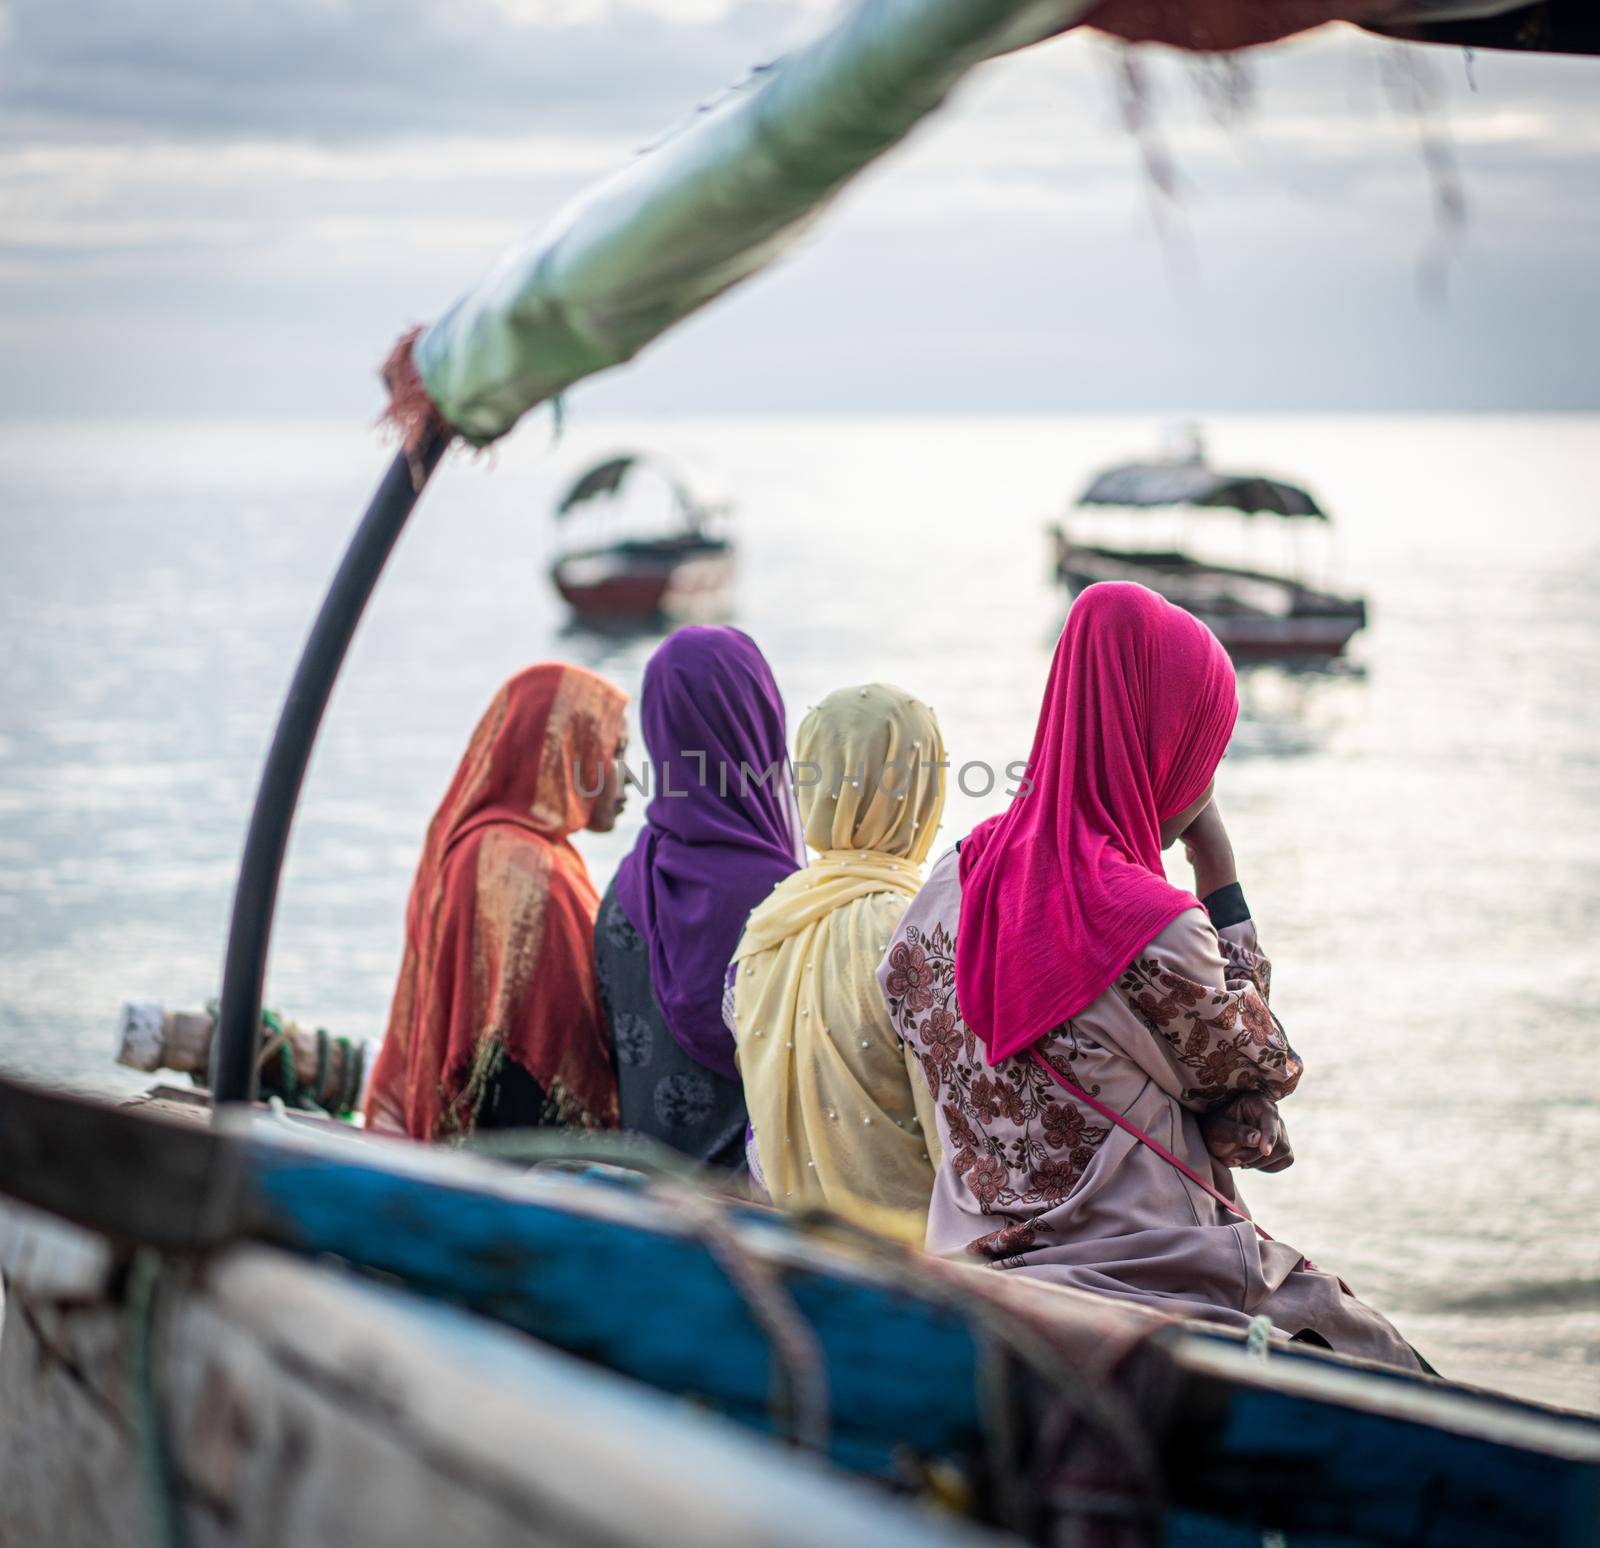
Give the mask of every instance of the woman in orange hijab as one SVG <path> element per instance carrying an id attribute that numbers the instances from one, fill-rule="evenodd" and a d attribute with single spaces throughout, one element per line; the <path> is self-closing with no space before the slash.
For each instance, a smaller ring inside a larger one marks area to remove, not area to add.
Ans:
<path id="1" fill-rule="evenodd" d="M 429 1142 L 492 1127 L 556 1126 L 611 1127 L 617 1123 L 617 1080 L 598 1005 L 592 947 L 598 896 L 570 835 L 582 829 L 610 830 L 624 801 L 619 758 L 625 744 L 625 695 L 605 679 L 580 667 L 551 663 L 528 667 L 502 686 L 481 720 L 429 829 L 407 909 L 405 955 L 367 1105 L 368 1127 Z"/>

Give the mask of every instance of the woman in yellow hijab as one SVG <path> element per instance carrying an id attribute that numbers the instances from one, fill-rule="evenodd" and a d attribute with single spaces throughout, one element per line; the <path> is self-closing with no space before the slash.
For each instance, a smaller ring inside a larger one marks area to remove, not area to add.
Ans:
<path id="1" fill-rule="evenodd" d="M 921 1242 L 938 1154 L 933 1102 L 914 1057 L 892 1026 L 875 973 L 906 906 L 917 891 L 944 805 L 944 746 L 932 709 L 890 684 L 838 689 L 807 715 L 797 735 L 795 777 L 805 839 L 816 858 L 778 885 L 748 920 L 730 969 L 730 1013 L 752 1129 L 751 1168 L 776 1204 L 793 1208 L 822 1206 L 869 1227 Z"/>

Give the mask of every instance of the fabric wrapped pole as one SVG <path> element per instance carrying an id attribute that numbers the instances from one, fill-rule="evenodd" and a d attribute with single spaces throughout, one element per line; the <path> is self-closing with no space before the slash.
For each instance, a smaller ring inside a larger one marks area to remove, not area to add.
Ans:
<path id="1" fill-rule="evenodd" d="M 760 72 L 566 210 L 543 234 L 515 248 L 418 339 L 414 358 L 428 394 L 445 420 L 466 439 L 483 445 L 505 434 L 525 412 L 583 378 L 625 362 L 672 325 L 781 256 L 849 180 L 906 136 L 977 64 L 1086 22 L 1124 36 L 1192 47 L 1236 47 L 1270 40 L 1335 18 L 1396 24 L 1508 11 L 1522 0 L 858 0 L 818 39 Z"/>
<path id="2" fill-rule="evenodd" d="M 761 73 L 560 216 L 544 235 L 506 255 L 486 278 L 421 336 L 414 355 L 427 391 L 447 421 L 468 439 L 482 444 L 505 434 L 526 411 L 584 377 L 626 361 L 666 329 L 788 250 L 808 223 L 853 176 L 902 139 L 977 63 L 1070 26 L 1092 8 L 1093 0 L 864 0 L 814 42 Z"/>

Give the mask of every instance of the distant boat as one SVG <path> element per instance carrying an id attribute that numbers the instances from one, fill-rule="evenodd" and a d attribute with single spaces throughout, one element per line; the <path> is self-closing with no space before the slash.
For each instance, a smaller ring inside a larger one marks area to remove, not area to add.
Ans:
<path id="1" fill-rule="evenodd" d="M 668 530 L 655 536 L 634 534 L 568 549 L 552 563 L 550 574 L 556 589 L 578 617 L 591 622 L 634 622 L 711 615 L 724 603 L 732 577 L 734 550 L 730 539 L 707 530 L 727 509 L 702 500 L 658 460 L 639 453 L 626 453 L 599 462 L 575 481 L 554 509 L 558 520 L 586 508 L 600 521 L 613 515 L 625 488 L 633 492 L 652 483 L 668 502 Z"/>
<path id="2" fill-rule="evenodd" d="M 1210 562 L 1178 548 L 1137 544 L 1110 546 L 1070 534 L 1064 524 L 1053 527 L 1057 576 L 1074 594 L 1101 580 L 1133 580 L 1145 584 L 1204 620 L 1235 659 L 1327 658 L 1339 655 L 1368 620 L 1365 599 L 1339 595 L 1308 583 L 1297 565 L 1287 574 Z M 1186 445 L 1177 455 L 1110 468 L 1097 475 L 1078 499 L 1078 507 L 1112 507 L 1133 513 L 1171 507 L 1234 512 L 1247 519 L 1264 514 L 1286 521 L 1328 523 L 1330 518 L 1307 489 L 1257 473 L 1222 472 L 1208 464 L 1198 433 L 1190 429 Z"/>

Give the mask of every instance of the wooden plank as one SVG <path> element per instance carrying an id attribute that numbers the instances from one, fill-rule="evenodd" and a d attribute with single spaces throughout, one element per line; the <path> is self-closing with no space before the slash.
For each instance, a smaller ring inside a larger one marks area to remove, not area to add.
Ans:
<path id="1" fill-rule="evenodd" d="M 1591 1520 L 1600 1468 L 1600 1425 L 1307 1351 L 1275 1355 L 1269 1366 L 1247 1359 L 1236 1338 L 1175 1330 L 1162 1343 L 1185 1379 L 1181 1435 L 1170 1438 L 1174 1496 L 1202 1508 L 1248 1512 L 1294 1533 L 1325 1532 L 1379 1543 L 1456 1545 L 1574 1541 Z M 762 1339 L 718 1269 L 691 1241 L 664 1239 L 647 1226 L 649 1201 L 578 1182 L 530 1179 L 521 1197 L 457 1196 L 440 1178 L 344 1174 L 341 1158 L 277 1144 L 248 1168 L 269 1212 L 281 1210 L 308 1246 L 331 1250 L 341 1234 L 356 1258 L 449 1298 L 461 1295 L 562 1348 L 604 1351 L 603 1359 L 656 1385 L 705 1397 L 760 1426 Z M 879 1472 L 891 1463 L 886 1438 L 927 1448 L 927 1456 L 969 1454 L 980 1431 L 977 1345 L 960 1311 L 854 1281 L 842 1264 L 798 1261 L 789 1268 L 789 1285 L 826 1348 L 841 1427 L 833 1456 L 843 1465 Z M 359 1197 L 359 1220 L 325 1217 Z M 634 1285 L 652 1283 L 649 1309 L 637 1309 Z M 323 1164 L 337 1167 L 338 1179 L 317 1175 Z"/>
<path id="2" fill-rule="evenodd" d="M 308 1254 L 331 1253 L 507 1323 L 560 1348 L 628 1373 L 660 1389 L 706 1401 L 761 1431 L 771 1429 L 772 1351 L 748 1304 L 705 1243 L 658 1201 L 638 1192 L 549 1175 L 522 1178 L 463 1158 L 428 1157 L 424 1167 L 409 1147 L 374 1166 L 371 1148 L 303 1145 L 257 1132 L 247 1141 L 252 1212 L 269 1238 Z M 892 1478 L 898 1450 L 968 1464 L 982 1446 L 977 1351 L 972 1329 L 956 1304 L 878 1281 L 842 1252 L 817 1252 L 809 1265 L 784 1264 L 786 1281 L 823 1345 L 834 1416 L 831 1456 L 842 1466 Z M 743 1232 L 744 1250 L 772 1262 L 775 1232 Z"/>
<path id="3" fill-rule="evenodd" d="M 283 1350 L 303 1346 L 307 1327 L 318 1330 L 307 1357 L 320 1375 L 345 1387 L 363 1380 L 374 1382 L 380 1406 L 399 1414 L 424 1451 L 457 1445 L 507 1478 L 528 1472 L 530 1455 L 538 1459 L 538 1481 L 547 1503 L 569 1518 L 600 1518 L 608 1533 L 671 1545 L 753 1541 L 803 1548 L 872 1541 L 898 1548 L 982 1548 L 995 1540 L 986 1532 L 912 1511 L 792 1450 L 773 1446 L 722 1420 L 504 1332 L 483 1321 L 387 1288 L 309 1273 L 278 1254 L 241 1253 L 213 1283 L 219 1305 Z M 391 1352 L 382 1361 L 374 1356 L 383 1342 Z"/>
<path id="4" fill-rule="evenodd" d="M 137 1242 L 174 1250 L 198 1250 L 222 1244 L 240 1231 L 236 1207 L 238 1146 L 221 1142 L 214 1131 L 0 1077 L 0 1193 L 121 1242 Z"/>
<path id="5" fill-rule="evenodd" d="M 200 1250 L 244 1239 L 272 1242 L 311 1256 L 330 1254 L 388 1275 L 670 1392 L 705 1400 L 758 1429 L 770 1429 L 773 1359 L 768 1340 L 712 1252 L 669 1207 L 640 1193 L 546 1174 L 520 1179 L 507 1168 L 459 1155 L 337 1136 L 317 1140 L 244 1118 L 222 1129 L 197 1130 L 144 1114 L 0 1080 L 0 1191 L 109 1235 L 173 1250 Z M 818 1321 L 833 1394 L 835 1460 L 852 1469 L 898 1477 L 900 1451 L 966 1464 L 982 1447 L 975 1335 L 953 1296 L 935 1297 L 884 1283 L 856 1253 L 808 1246 L 809 1269 L 788 1268 Z M 769 1226 L 745 1232 L 746 1249 L 775 1262 L 796 1247 L 788 1230 Z"/>
<path id="6" fill-rule="evenodd" d="M 446 1307 L 266 1249 L 239 1249 L 223 1255 L 203 1285 L 166 1291 L 157 1327 L 159 1414 L 170 1443 L 185 1525 L 196 1547 L 261 1548 L 290 1542 L 310 1548 L 365 1542 L 434 1548 L 439 1544 L 700 1548 L 707 1543 L 762 1543 L 774 1548 L 828 1548 L 868 1541 L 890 1548 L 994 1548 L 996 1538 L 958 1522 L 936 1518 L 706 1415 Z M 139 1539 L 142 1509 L 129 1464 L 130 1430 L 107 1421 L 93 1446 L 96 1472 L 60 1460 L 83 1455 L 121 1361 L 103 1354 L 105 1328 L 130 1333 L 121 1309 L 105 1304 L 75 1311 L 63 1336 L 76 1361 L 45 1358 L 24 1341 L 0 1354 L 0 1415 L 52 1410 L 50 1471 L 30 1476 L 10 1454 L 0 1454 L 0 1540 L 75 1547 Z"/>
<path id="7" fill-rule="evenodd" d="M 102 1357 L 104 1337 L 75 1340 L 58 1329 L 54 1341 L 15 1287 L 8 1292 L 0 1337 L 0 1542 L 9 1546 L 47 1545 L 51 1548 L 99 1548 L 144 1540 L 131 1523 L 130 1509 L 137 1500 L 132 1452 L 124 1419 L 100 1385 L 85 1382 L 78 1359 Z M 101 1324 L 93 1333 L 102 1334 L 117 1321 L 101 1304 L 79 1316 Z"/>
<path id="8" fill-rule="evenodd" d="M 525 1176 L 467 1156 L 245 1122 L 203 1135 L 215 1164 L 202 1178 L 168 1168 L 205 1195 L 202 1203 L 173 1198 L 167 1238 L 198 1221 L 197 1242 L 237 1237 L 277 1243 L 305 1256 L 334 1255 L 668 1392 L 700 1400 L 756 1429 L 770 1429 L 771 1345 L 695 1221 L 668 1193 L 548 1173 Z M 1594 1518 L 1597 1424 L 1312 1352 L 1274 1353 L 1266 1365 L 1244 1361 L 1237 1338 L 1174 1324 L 1139 1349 L 1128 1369 L 1137 1382 L 1169 1365 L 1181 1377 L 1171 1413 L 1148 1408 L 1145 1419 L 1167 1459 L 1174 1502 L 1206 1516 L 1280 1526 L 1294 1535 L 1390 1544 L 1568 1543 L 1582 1540 Z M 983 1449 L 981 1345 L 985 1323 L 1011 1306 L 1050 1331 L 1063 1369 L 1099 1369 L 1110 1350 L 1151 1330 L 1151 1318 L 1115 1304 L 902 1254 L 874 1254 L 800 1232 L 779 1217 L 732 1212 L 726 1222 L 742 1252 L 781 1277 L 818 1339 L 832 1391 L 833 1460 L 850 1469 L 895 1478 L 904 1452 L 970 1465 Z M 92 1158 L 63 1169 L 106 1185 L 106 1194 L 71 1205 L 121 1231 L 152 1212 Z M 5 1167 L 8 1112 L 0 1085 L 0 1190 L 20 1183 Z M 20 1184 L 60 1198 L 71 1192 L 64 1176 Z M 99 1110 L 101 1123 L 155 1126 L 151 1120 Z"/>

